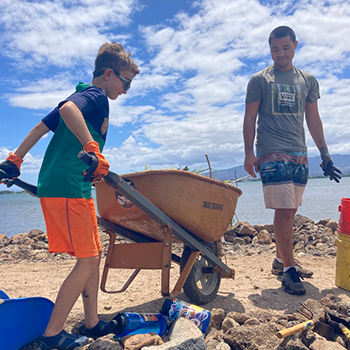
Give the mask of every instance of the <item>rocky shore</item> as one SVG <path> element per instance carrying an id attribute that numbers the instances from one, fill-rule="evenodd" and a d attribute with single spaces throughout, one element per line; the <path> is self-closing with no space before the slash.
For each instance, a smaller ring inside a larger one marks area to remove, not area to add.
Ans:
<path id="1" fill-rule="evenodd" d="M 191 321 L 184 319 L 179 319 L 172 328 L 171 332 L 161 337 L 154 335 L 137 335 L 117 341 L 111 334 L 92 342 L 83 349 L 127 350 L 148 349 L 148 350 L 181 349 L 236 350 L 245 349 L 249 350 L 272 349 L 280 350 L 305 349 L 319 350 L 330 349 L 334 350 L 350 349 L 349 342 L 338 326 L 333 325 L 332 330 L 326 334 L 315 327 L 306 331 L 300 332 L 283 339 L 276 337 L 277 332 L 303 322 L 307 319 L 299 313 L 284 313 L 262 309 L 258 311 L 237 312 L 216 307 L 210 309 L 212 317 L 206 334 L 202 334 Z M 318 257 L 324 259 L 334 259 L 337 252 L 337 223 L 328 219 L 321 220 L 316 223 L 305 217 L 296 214 L 294 225 L 294 249 L 298 258 L 309 257 Z M 224 257 L 252 256 L 267 253 L 273 254 L 275 250 L 273 225 L 259 225 L 253 226 L 246 222 L 239 222 L 229 228 L 222 238 L 222 248 Z M 49 254 L 46 234 L 38 230 L 32 230 L 28 233 L 21 233 L 10 238 L 0 234 L 0 265 L 17 264 L 21 262 L 42 262 L 72 259 L 66 254 Z M 313 314 L 313 319 L 320 323 L 327 323 L 329 319 L 328 312 L 338 312 L 343 318 L 350 317 L 350 302 L 331 293 L 326 295 L 319 300 L 307 299 L 304 304 Z M 107 254 L 108 234 L 102 231 L 100 233 L 103 246 L 103 255 Z M 35 342 L 23 348 L 23 350 L 35 350 Z M 181 244 L 174 244 L 174 249 L 179 253 L 182 249 Z M 123 238 L 118 238 L 119 242 L 124 242 Z"/>
<path id="2" fill-rule="evenodd" d="M 300 215 L 296 215 L 294 225 L 294 251 L 300 256 L 306 255 L 321 256 L 336 256 L 336 233 L 338 226 L 337 222 L 327 219 L 320 220 L 316 223 L 306 217 Z M 66 259 L 72 258 L 66 254 L 50 254 L 48 251 L 48 241 L 45 233 L 40 230 L 33 229 L 28 233 L 21 233 L 9 238 L 5 235 L 0 233 L 0 264 L 17 263 L 24 260 L 29 261 L 46 261 Z M 223 255 L 240 255 L 256 253 L 275 249 L 273 228 L 273 224 L 251 226 L 248 222 L 239 222 L 234 225 L 229 227 L 222 239 L 223 251 Z M 108 246 L 109 235 L 100 229 L 100 236 L 103 249 L 103 256 L 105 256 Z M 124 238 L 117 236 L 117 242 L 125 242 Z M 174 249 L 178 251 L 182 247 L 175 243 Z"/>

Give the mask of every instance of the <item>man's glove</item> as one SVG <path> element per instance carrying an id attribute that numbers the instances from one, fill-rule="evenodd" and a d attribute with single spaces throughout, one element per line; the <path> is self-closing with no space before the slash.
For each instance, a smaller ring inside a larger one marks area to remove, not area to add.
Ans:
<path id="1" fill-rule="evenodd" d="M 10 153 L 6 160 L 1 163 L 0 164 L 0 182 L 2 178 L 13 179 L 17 178 L 20 174 L 20 167 L 23 161 L 23 159 L 15 154 L 14 153 Z"/>
<path id="2" fill-rule="evenodd" d="M 101 179 L 108 174 L 109 170 L 109 164 L 104 157 L 100 152 L 99 145 L 96 141 L 91 141 L 87 143 L 83 148 L 86 152 L 92 156 L 92 161 L 89 168 L 83 173 L 84 177 L 84 181 L 87 182 L 97 181 Z"/>
<path id="3" fill-rule="evenodd" d="M 324 173 L 324 176 L 329 176 L 330 180 L 333 180 L 339 183 L 341 176 L 338 174 L 342 174 L 341 170 L 334 166 L 333 160 L 332 159 L 329 154 L 328 149 L 327 147 L 324 147 L 320 149 L 320 154 L 322 159 L 322 163 L 320 165 Z"/>

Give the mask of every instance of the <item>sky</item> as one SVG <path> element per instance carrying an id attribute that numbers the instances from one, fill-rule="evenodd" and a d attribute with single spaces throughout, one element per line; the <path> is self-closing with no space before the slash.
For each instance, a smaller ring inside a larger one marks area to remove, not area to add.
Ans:
<path id="1" fill-rule="evenodd" d="M 226 169 L 243 164 L 244 150 L 242 130 L 246 87 L 251 75 L 272 63 L 267 39 L 270 32 L 277 26 L 288 25 L 295 30 L 298 42 L 294 64 L 316 76 L 320 84 L 319 108 L 330 154 L 350 154 L 350 130 L 349 123 L 350 101 L 350 2 L 346 0 L 299 0 L 295 1 L 259 0 L 107 0 L 100 2 L 89 0 L 72 1 L 68 0 L 45 1 L 1 0 L 0 5 L 0 112 L 0 162 L 16 149 L 30 130 L 62 100 L 71 94 L 79 81 L 91 83 L 97 49 L 104 43 L 114 41 L 123 45 L 140 68 L 141 74 L 136 76 L 128 93 L 110 102 L 110 124 L 104 154 L 114 172 L 121 174 L 148 169 L 182 168 L 187 166 L 192 170 L 204 170 L 208 168 L 206 153 L 214 170 Z M 21 179 L 35 183 L 47 145 L 52 136 L 50 132 L 34 146 L 23 160 Z M 307 141 L 309 156 L 317 156 L 318 151 L 307 131 Z"/>

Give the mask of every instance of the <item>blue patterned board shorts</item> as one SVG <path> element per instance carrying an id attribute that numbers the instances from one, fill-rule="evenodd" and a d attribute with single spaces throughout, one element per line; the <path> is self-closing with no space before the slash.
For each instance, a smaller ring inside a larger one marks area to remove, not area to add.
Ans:
<path id="1" fill-rule="evenodd" d="M 308 158 L 306 152 L 294 152 L 292 153 L 270 153 L 259 155 L 258 153 L 258 167 L 263 186 L 264 199 L 266 208 L 277 209 L 297 209 L 302 203 L 302 198 L 308 179 Z"/>

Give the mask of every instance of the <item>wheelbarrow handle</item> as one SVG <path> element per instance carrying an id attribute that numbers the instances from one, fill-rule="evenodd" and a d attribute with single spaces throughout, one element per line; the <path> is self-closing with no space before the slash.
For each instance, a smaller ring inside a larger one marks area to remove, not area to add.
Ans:
<path id="1" fill-rule="evenodd" d="M 302 323 L 286 329 L 277 332 L 277 337 L 281 339 L 296 333 L 310 328 L 314 326 L 315 324 L 316 323 L 312 320 L 309 320 Z"/>
<path id="2" fill-rule="evenodd" d="M 36 186 L 23 181 L 18 178 L 14 179 L 12 179 L 6 178 L 6 174 L 1 170 L 0 171 L 0 182 L 4 183 L 8 188 L 12 186 L 13 185 L 15 185 L 21 188 L 26 191 L 31 195 L 35 197 L 37 197 L 37 188 Z"/>
<path id="3" fill-rule="evenodd" d="M 88 165 L 90 165 L 92 161 L 92 156 L 85 151 L 83 150 L 78 153 L 78 158 L 82 160 L 82 161 Z"/>

